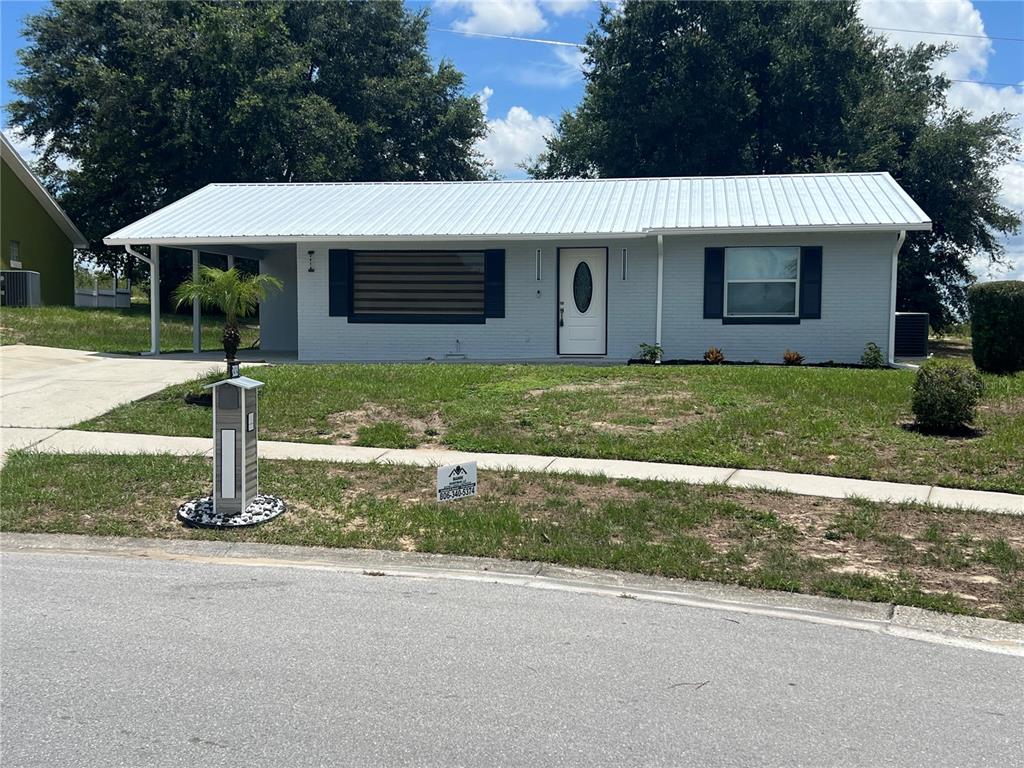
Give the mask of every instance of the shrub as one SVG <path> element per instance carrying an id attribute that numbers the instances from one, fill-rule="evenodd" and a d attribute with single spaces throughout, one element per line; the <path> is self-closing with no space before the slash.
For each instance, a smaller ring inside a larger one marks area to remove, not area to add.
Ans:
<path id="1" fill-rule="evenodd" d="M 703 356 L 704 361 L 711 364 L 722 364 L 725 360 L 725 356 L 721 349 L 713 346 L 706 350 Z"/>
<path id="2" fill-rule="evenodd" d="M 976 284 L 969 289 L 968 300 L 971 320 L 972 353 L 975 364 L 979 369 L 995 373 L 1007 373 L 1024 370 L 1024 282 L 1011 280 Z"/>
<path id="3" fill-rule="evenodd" d="M 660 344 L 655 344 L 641 343 L 639 346 L 639 359 L 649 363 L 657 363 L 661 358 L 663 353 L 663 349 Z"/>
<path id="4" fill-rule="evenodd" d="M 882 368 L 885 364 L 885 360 L 882 352 L 878 345 L 873 342 L 868 342 L 865 346 L 864 351 L 860 359 L 860 364 L 868 368 Z"/>
<path id="5" fill-rule="evenodd" d="M 805 357 L 795 351 L 788 349 L 786 349 L 783 356 L 783 360 L 786 365 L 797 366 L 801 365 L 804 361 Z"/>
<path id="6" fill-rule="evenodd" d="M 961 429 L 973 420 L 975 408 L 983 392 L 983 381 L 977 371 L 959 363 L 932 361 L 919 368 L 913 387 L 912 408 L 918 426 L 926 430 L 948 432 Z"/>

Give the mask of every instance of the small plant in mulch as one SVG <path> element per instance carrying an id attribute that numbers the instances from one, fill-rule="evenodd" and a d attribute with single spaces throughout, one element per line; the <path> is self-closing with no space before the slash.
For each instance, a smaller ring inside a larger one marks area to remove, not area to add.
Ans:
<path id="1" fill-rule="evenodd" d="M 706 363 L 713 364 L 720 364 L 724 363 L 726 359 L 724 354 L 720 348 L 712 346 L 705 351 L 703 358 Z"/>
<path id="2" fill-rule="evenodd" d="M 640 343 L 639 348 L 639 360 L 646 363 L 656 363 L 661 360 L 663 353 L 663 347 L 659 344 Z"/>
<path id="3" fill-rule="evenodd" d="M 973 421 L 976 408 L 984 390 L 983 380 L 977 371 L 962 364 L 945 361 L 931 361 L 920 368 L 915 379 L 911 404 L 915 419 L 915 425 L 920 431 L 944 434 L 962 434 L 970 432 L 968 425 Z"/>
<path id="4" fill-rule="evenodd" d="M 805 360 L 804 356 L 797 352 L 787 348 L 784 353 L 783 358 L 784 363 L 788 366 L 800 366 Z"/>
<path id="5" fill-rule="evenodd" d="M 867 368 L 882 368 L 885 364 L 885 360 L 882 352 L 879 346 L 873 342 L 868 342 L 865 346 L 864 351 L 860 359 L 860 364 Z"/>

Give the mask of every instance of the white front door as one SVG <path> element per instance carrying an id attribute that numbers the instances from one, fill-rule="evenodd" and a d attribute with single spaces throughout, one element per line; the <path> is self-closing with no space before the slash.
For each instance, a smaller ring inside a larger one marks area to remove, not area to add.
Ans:
<path id="1" fill-rule="evenodd" d="M 560 248 L 559 253 L 558 341 L 558 353 L 565 355 L 606 355 L 607 310 L 606 297 L 607 263 L 607 250 L 603 248 Z"/>

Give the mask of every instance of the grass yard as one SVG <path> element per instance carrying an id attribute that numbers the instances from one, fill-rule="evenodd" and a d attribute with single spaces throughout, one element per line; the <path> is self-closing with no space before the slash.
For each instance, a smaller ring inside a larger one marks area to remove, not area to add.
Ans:
<path id="1" fill-rule="evenodd" d="M 913 371 L 757 366 L 614 366 L 433 364 L 427 365 L 333 365 L 261 367 L 255 375 L 268 385 L 261 391 L 261 437 L 265 439 L 390 447 L 441 446 L 462 450 L 644 460 L 778 470 L 1024 493 L 1024 376 L 985 377 L 987 391 L 978 414 L 976 436 L 949 437 L 921 434 L 909 428 Z M 170 388 L 138 402 L 125 405 L 81 426 L 86 429 L 161 434 L 209 436 L 210 409 L 184 404 L 183 395 L 199 386 L 195 382 Z"/>
<path id="2" fill-rule="evenodd" d="M 130 309 L 94 309 L 51 306 L 47 307 L 13 308 L 7 307 L 0 308 L 0 344 L 24 344 L 75 349 L 109 353 L 139 353 L 150 349 L 149 306 L 134 306 Z M 161 316 L 161 351 L 166 352 L 192 351 L 192 329 L 190 316 L 166 314 Z M 203 324 L 202 346 L 205 351 L 221 349 L 220 337 L 223 328 L 216 318 L 206 318 Z M 253 345 L 258 337 L 258 326 L 244 326 L 242 330 L 242 348 Z"/>
<path id="3" fill-rule="evenodd" d="M 3 490 L 0 530 L 13 531 L 260 541 L 273 543 L 386 549 L 499 557 L 612 569 L 854 599 L 889 602 L 1024 622 L 1024 518 L 934 510 L 906 505 L 890 505 L 668 483 L 501 472 L 480 472 L 482 496 L 442 506 L 434 502 L 434 468 L 261 461 L 261 490 L 287 499 L 288 513 L 258 528 L 226 532 L 185 528 L 174 519 L 176 505 L 210 487 L 209 461 L 160 456 L 12 454 L 0 475 Z"/>

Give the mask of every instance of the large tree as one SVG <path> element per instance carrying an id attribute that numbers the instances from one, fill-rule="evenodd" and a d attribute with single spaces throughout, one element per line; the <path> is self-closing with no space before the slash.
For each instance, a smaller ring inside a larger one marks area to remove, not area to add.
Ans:
<path id="1" fill-rule="evenodd" d="M 11 84 L 20 97 L 9 105 L 11 123 L 33 140 L 42 154 L 38 167 L 102 259 L 116 264 L 117 254 L 104 254 L 100 239 L 111 231 L 210 182 L 386 180 L 447 180 L 480 178 L 487 171 L 473 144 L 487 132 L 479 101 L 463 92 L 463 76 L 446 60 L 434 68 L 426 50 L 426 14 L 409 12 L 400 2 L 91 2 L 56 0 L 51 8 L 26 20 L 27 46 L 19 52 L 23 74 Z M 57 166 L 60 157 L 71 159 L 68 171 Z"/>
<path id="2" fill-rule="evenodd" d="M 1018 231 L 1020 216 L 999 203 L 998 168 L 1020 152 L 1009 112 L 979 119 L 945 104 L 950 81 L 934 73 L 934 64 L 951 49 L 923 44 L 908 50 L 888 45 L 858 20 L 855 2 L 795 3 L 647 2 L 628 0 L 620 8 L 604 8 L 598 26 L 586 37 L 586 92 L 577 110 L 564 114 L 547 148 L 530 170 L 536 177 L 749 174 L 819 171 L 890 171 L 936 222 L 932 232 L 910 234 L 900 257 L 898 307 L 929 311 L 939 327 L 963 311 L 965 286 L 973 280 L 967 261 L 976 253 L 998 262 L 1003 256 L 998 234 Z"/>

